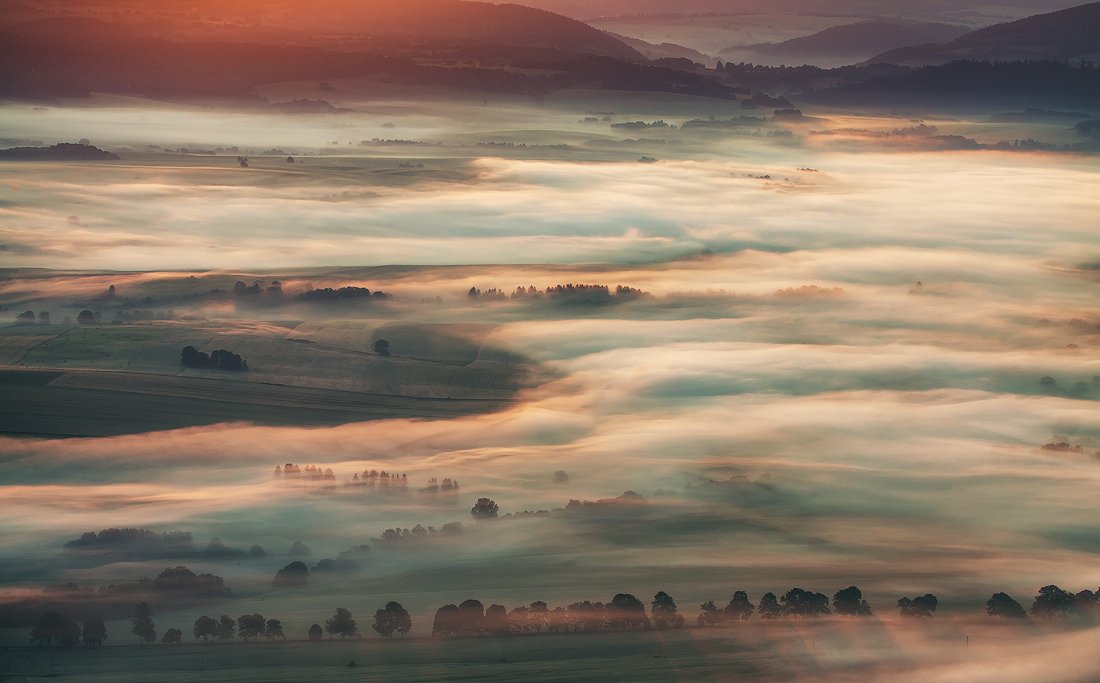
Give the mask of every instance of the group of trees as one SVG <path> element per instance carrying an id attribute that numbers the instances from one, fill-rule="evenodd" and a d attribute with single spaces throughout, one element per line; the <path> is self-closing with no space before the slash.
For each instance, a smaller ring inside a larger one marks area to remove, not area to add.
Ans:
<path id="1" fill-rule="evenodd" d="M 134 309 L 130 311 L 120 309 L 116 311 L 112 324 L 122 324 L 134 322 L 146 322 L 158 320 L 171 320 L 175 319 L 175 312 L 171 310 L 163 311 L 156 311 L 149 309 Z"/>
<path id="2" fill-rule="evenodd" d="M 101 619 L 93 618 L 86 620 L 82 626 L 55 611 L 50 610 L 42 614 L 37 624 L 31 629 L 30 636 L 31 641 L 41 647 L 49 647 L 55 644 L 61 647 L 67 648 L 76 647 L 82 639 L 86 647 L 93 648 L 99 647 L 107 637 L 106 627 Z"/>
<path id="3" fill-rule="evenodd" d="M 426 487 L 423 488 L 418 492 L 433 495 L 441 494 L 445 495 L 458 494 L 460 487 L 459 482 L 455 479 L 449 478 L 445 478 L 440 481 L 435 477 L 431 477 Z"/>
<path id="4" fill-rule="evenodd" d="M 165 569 L 153 579 L 145 577 L 135 581 L 125 581 L 100 587 L 92 591 L 83 591 L 74 583 L 50 586 L 46 589 L 55 593 L 67 593 L 66 598 L 72 602 L 82 602 L 96 600 L 107 600 L 121 596 L 155 595 L 194 598 L 227 598 L 232 596 L 232 591 L 226 586 L 222 577 L 207 573 L 197 574 L 182 565 Z"/>
<path id="5" fill-rule="evenodd" d="M 534 284 L 528 287 L 519 286 L 509 294 L 500 289 L 490 288 L 483 291 L 473 286 L 467 292 L 468 299 L 480 301 L 533 300 L 543 300 L 566 305 L 604 305 L 633 300 L 649 296 L 646 292 L 632 287 L 619 285 L 613 290 L 607 285 L 597 284 L 569 284 L 557 284 L 540 291 Z"/>
<path id="6" fill-rule="evenodd" d="M 374 299 L 385 299 L 389 296 L 381 291 L 372 291 L 368 288 L 353 286 L 346 286 L 335 289 L 331 288 L 324 288 L 314 289 L 310 287 L 297 295 L 297 300 L 308 303 L 344 303 L 354 301 L 361 301 L 368 302 Z"/>
<path id="7" fill-rule="evenodd" d="M 438 530 L 433 526 L 424 526 L 417 523 L 412 529 L 406 528 L 393 528 L 384 530 L 374 542 L 388 544 L 411 541 L 425 541 L 440 536 L 455 536 L 461 534 L 465 528 L 458 522 L 450 522 L 445 524 Z"/>
<path id="8" fill-rule="evenodd" d="M 467 600 L 457 605 L 450 604 L 440 607 L 435 614 L 432 633 L 435 638 L 495 636 L 547 632 L 584 632 L 645 629 L 655 626 L 660 629 L 684 627 L 684 621 L 672 597 L 663 591 L 656 594 L 651 605 L 652 622 L 642 601 L 630 594 L 621 593 L 616 595 L 607 603 L 584 601 L 552 609 L 542 600 L 508 610 L 504 605 L 492 604 L 487 608 L 478 600 Z"/>
<path id="9" fill-rule="evenodd" d="M 374 300 L 382 300 L 390 297 L 386 293 L 356 286 L 347 286 L 336 288 L 327 287 L 314 289 L 311 285 L 307 285 L 302 291 L 290 297 L 285 295 L 281 280 L 272 280 L 268 285 L 258 280 L 249 285 L 238 279 L 230 292 L 219 289 L 212 289 L 208 294 L 198 295 L 213 298 L 225 299 L 231 297 L 241 304 L 256 306 L 280 306 L 295 302 L 310 304 L 334 304 L 358 302 L 368 303 Z"/>
<path id="10" fill-rule="evenodd" d="M 266 553 L 260 545 L 253 544 L 249 550 L 225 545 L 219 538 L 212 538 L 205 547 L 200 548 L 196 545 L 190 532 L 178 531 L 159 533 L 144 529 L 126 528 L 122 529 L 113 528 L 101 530 L 98 534 L 93 531 L 84 532 L 79 538 L 66 542 L 64 548 L 66 552 L 133 559 L 184 558 L 195 557 L 209 559 L 238 559 L 263 557 Z"/>
<path id="11" fill-rule="evenodd" d="M 1095 591 L 1087 589 L 1074 593 L 1065 590 L 1056 585 L 1048 585 L 1039 589 L 1038 595 L 1034 599 L 1030 611 L 1032 616 L 1043 619 L 1074 616 L 1081 616 L 1089 618 L 1100 618 L 1100 587 Z M 1015 608 L 1002 597 L 995 605 L 997 612 L 1008 612 L 1003 616 L 1020 616 Z M 995 599 L 999 595 L 1009 598 L 1003 594 L 996 594 Z"/>
<path id="12" fill-rule="evenodd" d="M 399 474 L 395 472 L 380 471 L 372 469 L 370 470 L 365 470 L 361 473 L 354 473 L 350 484 L 354 486 L 365 486 L 370 488 L 389 489 L 406 489 L 408 485 L 408 479 L 406 474 Z"/>
<path id="13" fill-rule="evenodd" d="M 320 480 L 335 481 L 336 477 L 331 467 L 323 469 L 317 466 L 309 465 L 302 467 L 289 462 L 282 466 L 277 465 L 274 470 L 273 477 L 276 479 L 286 478 L 287 479 L 302 479 L 315 481 Z"/>
<path id="14" fill-rule="evenodd" d="M 434 616 L 431 636 L 439 638 L 501 636 L 520 634 L 595 632 L 685 628 L 685 621 L 671 595 L 662 590 L 653 596 L 648 615 L 644 603 L 632 594 L 618 593 L 608 603 L 583 601 L 551 609 L 544 600 L 509 609 L 499 603 L 486 606 L 475 598 L 439 607 Z M 834 593 L 831 602 L 826 595 L 795 587 L 778 597 L 768 591 L 755 607 L 745 591 L 737 591 L 723 608 L 711 600 L 701 604 L 696 622 L 701 628 L 748 621 L 754 614 L 761 620 L 816 617 L 824 615 L 872 616 L 872 609 L 857 586 L 850 586 Z M 193 639 L 231 641 L 235 636 L 246 642 L 259 639 L 286 640 L 282 622 L 253 612 L 234 619 L 225 614 L 216 619 L 205 615 L 195 620 L 192 631 Z M 44 612 L 30 632 L 31 641 L 42 647 L 76 647 L 82 640 L 87 648 L 100 647 L 108 634 L 102 618 L 89 618 L 82 626 L 52 610 Z M 1034 617 L 1047 619 L 1075 615 L 1100 618 L 1100 590 L 1071 593 L 1053 584 L 1040 588 L 1029 611 Z M 391 601 L 376 611 L 370 627 L 383 638 L 407 634 L 412 628 L 411 616 L 399 602 Z M 341 607 L 322 625 L 312 624 L 306 634 L 311 641 L 321 640 L 325 634 L 342 639 L 359 636 L 358 625 L 350 610 Z M 142 644 L 155 642 L 157 634 L 150 606 L 143 601 L 135 605 L 130 629 Z M 903 597 L 896 602 L 902 617 L 930 619 L 939 605 L 936 596 L 927 594 L 913 598 Z M 986 602 L 986 611 L 989 616 L 1014 619 L 1027 617 L 1022 605 L 1006 593 L 997 592 Z M 170 627 L 160 641 L 166 644 L 182 643 L 182 631 Z"/>
<path id="15" fill-rule="evenodd" d="M 248 371 L 247 362 L 239 355 L 224 349 L 213 350 L 209 355 L 196 349 L 192 346 L 185 346 L 181 353 L 181 364 L 186 367 L 232 371 Z"/>
<path id="16" fill-rule="evenodd" d="M 262 614 L 254 613 L 241 615 L 235 620 L 224 614 L 217 619 L 209 616 L 200 616 L 194 623 L 192 632 L 195 640 L 201 639 L 206 643 L 212 638 L 223 641 L 231 641 L 235 635 L 245 641 L 262 637 L 272 640 L 286 640 L 281 620 L 277 619 L 266 619 Z"/>

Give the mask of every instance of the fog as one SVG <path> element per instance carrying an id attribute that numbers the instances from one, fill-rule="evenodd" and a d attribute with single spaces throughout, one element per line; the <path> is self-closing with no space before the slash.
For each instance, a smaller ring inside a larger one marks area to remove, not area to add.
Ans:
<path id="1" fill-rule="evenodd" d="M 211 610 L 277 613 L 296 634 L 343 604 L 366 616 L 397 596 L 414 616 L 414 635 L 428 635 L 434 608 L 471 597 L 513 605 L 671 592 L 690 623 L 700 602 L 801 586 L 828 593 L 856 583 L 881 617 L 875 626 L 896 639 L 889 654 L 860 663 L 819 660 L 811 675 L 853 670 L 891 680 L 1079 680 L 1097 675 L 1088 665 L 1048 676 L 1096 632 L 1036 636 L 1029 653 L 993 640 L 964 659 L 892 620 L 900 596 L 936 593 L 950 638 L 977 627 L 988 595 L 1005 590 L 1023 603 L 1049 582 L 1075 590 L 1097 586 L 1100 375 L 1096 223 L 1100 166 L 1088 155 L 845 147 L 798 126 L 790 139 L 670 131 L 664 143 L 640 143 L 658 162 L 639 163 L 639 147 L 618 130 L 576 123 L 594 103 L 581 99 L 535 106 L 511 101 L 479 119 L 426 115 L 424 105 L 391 99 L 348 114 L 296 117 L 115 102 L 96 109 L 4 110 L 7 136 L 18 140 L 86 138 L 122 154 L 120 163 L 0 163 L 1 299 L 9 310 L 74 311 L 112 285 L 135 302 L 147 296 L 182 315 L 151 328 L 279 338 L 317 316 L 302 339 L 343 344 L 382 325 L 471 323 L 480 361 L 503 350 L 539 371 L 502 410 L 451 419 L 385 419 L 314 428 L 237 422 L 103 438 L 0 437 L 0 588 L 9 593 L 71 580 L 87 588 L 149 576 L 175 563 L 224 576 L 236 598 Z M 112 527 L 191 532 L 199 549 L 215 536 L 234 549 L 262 544 L 268 556 L 238 560 L 113 556 L 97 561 L 62 550 L 83 532 Z M 258 309 L 186 298 L 240 280 L 282 281 L 285 291 L 354 285 L 387 292 L 391 299 L 367 309 Z M 270 587 L 296 539 L 313 548 L 309 564 L 380 537 L 384 529 L 463 522 L 463 534 L 402 547 L 377 541 L 360 571 L 312 579 L 305 589 Z M 650 296 L 604 306 L 470 299 L 466 290 L 569 283 L 631 285 Z M 493 497 L 503 515 L 618 497 L 628 490 L 646 497 L 645 504 L 476 523 L 469 508 L 478 497 Z M 385 495 L 344 484 L 370 468 L 408 474 L 408 492 Z M 290 462 L 333 469 L 336 486 L 272 478 L 273 467 Z M 198 156 L 164 151 L 185 145 L 237 147 L 251 165 L 239 168 L 235 152 Z M 174 605 L 157 614 L 159 623 L 189 626 L 202 607 Z M 389 149 L 345 144 L 374 137 L 415 139 L 436 144 Z M 506 137 L 530 147 L 495 153 L 467 145 Z M 454 497 L 420 492 L 433 477 L 462 483 Z M 679 124 L 713 106 L 693 101 L 664 117 Z M 98 357 L 70 348 L 66 368 L 100 367 Z M 381 127 L 401 107 L 415 108 L 407 129 Z M 9 363 L 24 369 L 48 367 L 21 352 Z M 967 136 L 985 136 L 980 120 L 955 123 Z M 941 658 L 942 662 L 902 672 L 898 662 Z M 838 112 L 817 112 L 837 128 L 853 122 Z M 570 144 L 573 151 L 532 149 L 535 144 Z M 1002 676 L 1008 650 L 1017 679 Z"/>

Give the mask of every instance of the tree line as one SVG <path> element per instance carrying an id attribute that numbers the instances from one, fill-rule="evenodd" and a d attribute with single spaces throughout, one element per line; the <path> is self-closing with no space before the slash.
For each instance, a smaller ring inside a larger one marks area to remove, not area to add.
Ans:
<path id="1" fill-rule="evenodd" d="M 654 595 L 647 614 L 646 604 L 632 594 L 618 593 L 606 603 L 585 600 L 552 608 L 542 600 L 512 608 L 471 599 L 437 608 L 432 625 L 432 638 L 490 637 L 545 633 L 582 633 L 686 628 L 687 624 L 672 596 L 663 590 Z M 848 617 L 871 617 L 874 611 L 856 585 L 836 591 L 832 597 L 795 586 L 779 597 L 768 591 L 754 606 L 746 591 L 736 591 L 726 605 L 720 606 L 712 600 L 701 604 L 696 623 L 700 628 L 741 623 L 754 617 L 765 621 L 789 618 L 813 618 L 832 614 Z M 1073 593 L 1053 584 L 1040 588 L 1028 611 L 1004 591 L 993 594 L 986 603 L 985 613 L 994 618 L 1023 619 L 1030 613 L 1033 618 L 1050 619 L 1076 616 L 1100 619 L 1100 589 Z M 281 620 L 254 613 L 233 618 L 224 613 L 218 618 L 202 615 L 193 623 L 192 634 L 194 640 L 215 641 L 287 640 Z M 100 648 L 108 633 L 102 618 L 88 618 L 82 625 L 52 610 L 44 612 L 30 632 L 30 641 L 41 647 L 76 647 L 82 641 L 87 648 Z M 400 603 L 392 600 L 374 614 L 370 628 L 382 638 L 407 634 L 412 628 L 412 617 Z M 324 624 L 313 623 L 305 634 L 310 641 L 321 641 L 325 636 L 343 639 L 360 637 L 358 623 L 350 611 L 340 606 Z M 896 605 L 902 618 L 931 619 L 940 603 L 934 594 L 898 598 Z M 157 641 L 157 631 L 149 604 L 136 603 L 131 621 L 131 632 L 143 645 Z M 179 628 L 167 628 L 160 640 L 167 645 L 181 644 L 183 633 Z"/>

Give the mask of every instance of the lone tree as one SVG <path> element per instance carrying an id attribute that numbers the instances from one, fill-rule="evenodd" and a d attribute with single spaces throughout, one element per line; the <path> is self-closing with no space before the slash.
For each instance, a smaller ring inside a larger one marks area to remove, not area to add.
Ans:
<path id="1" fill-rule="evenodd" d="M 484 605 L 479 600 L 473 599 L 467 599 L 458 604 L 458 613 L 456 617 L 459 631 L 464 634 L 469 635 L 480 635 L 484 627 Z"/>
<path id="2" fill-rule="evenodd" d="M 761 619 L 772 620 L 779 618 L 782 614 L 782 610 L 774 593 L 768 592 L 763 595 L 758 606 L 758 614 Z"/>
<path id="3" fill-rule="evenodd" d="M 1026 613 L 1022 605 L 1006 593 L 999 592 L 992 595 L 986 604 L 986 612 L 990 616 L 1013 619 L 1021 619 L 1026 618 Z"/>
<path id="4" fill-rule="evenodd" d="M 938 599 L 933 594 L 926 594 L 912 599 L 905 597 L 898 600 L 898 605 L 901 616 L 912 618 L 931 618 L 936 610 L 938 605 Z"/>
<path id="5" fill-rule="evenodd" d="M 335 616 L 325 621 L 325 631 L 331 635 L 337 635 L 341 638 L 355 636 L 358 634 L 356 621 L 352 616 L 350 611 L 344 608 L 337 608 Z"/>
<path id="6" fill-rule="evenodd" d="M 304 585 L 308 581 L 309 570 L 306 564 L 300 561 L 293 561 L 278 571 L 273 581 L 274 585 L 280 587 L 291 587 Z"/>
<path id="7" fill-rule="evenodd" d="M 380 634 L 382 638 L 390 636 L 396 631 L 403 635 L 411 629 L 411 617 L 399 602 L 391 601 L 386 604 L 384 608 L 376 611 L 372 625 L 373 630 Z"/>
<path id="8" fill-rule="evenodd" d="M 217 635 L 219 640 L 227 641 L 232 639 L 235 633 L 236 623 L 229 615 L 222 614 L 218 621 Z"/>
<path id="9" fill-rule="evenodd" d="M 726 618 L 732 621 L 741 621 L 749 619 L 755 610 L 745 591 L 736 591 L 724 610 Z"/>
<path id="10" fill-rule="evenodd" d="M 238 636 L 247 642 L 251 638 L 257 638 L 264 634 L 266 623 L 265 618 L 261 615 L 257 613 L 241 615 L 237 619 L 237 624 Z"/>
<path id="11" fill-rule="evenodd" d="M 486 608 L 483 623 L 483 627 L 486 633 L 493 636 L 500 637 L 510 634 L 510 626 L 507 608 L 499 604 L 493 604 Z"/>
<path id="12" fill-rule="evenodd" d="M 147 603 L 141 602 L 136 605 L 131 629 L 132 633 L 138 637 L 142 643 L 153 642 L 156 640 L 156 632 L 154 623 L 151 618 L 152 614 L 152 610 Z"/>
<path id="13" fill-rule="evenodd" d="M 460 619 L 460 614 L 458 606 L 453 604 L 447 604 L 438 608 L 434 616 L 432 631 L 432 637 L 449 637 L 453 635 L 457 635 L 461 632 Z"/>
<path id="14" fill-rule="evenodd" d="M 611 626 L 627 630 L 638 628 L 648 628 L 650 624 L 643 603 L 637 598 L 630 594 L 616 594 L 606 608 L 606 613 Z"/>
<path id="15" fill-rule="evenodd" d="M 1030 611 L 1032 615 L 1038 618 L 1048 619 L 1059 616 L 1067 616 L 1075 611 L 1076 603 L 1075 595 L 1055 585 L 1049 585 L 1041 588 L 1035 597 Z"/>
<path id="16" fill-rule="evenodd" d="M 723 622 L 725 617 L 724 613 L 717 606 L 713 600 L 699 604 L 701 612 L 697 617 L 697 624 L 700 626 L 714 626 Z"/>
<path id="17" fill-rule="evenodd" d="M 285 641 L 285 636 L 281 622 L 279 619 L 268 619 L 265 624 L 264 631 L 264 636 L 271 641 L 277 638 Z"/>
<path id="18" fill-rule="evenodd" d="M 655 626 L 659 629 L 672 628 L 682 628 L 684 625 L 684 618 L 678 613 L 678 609 L 672 597 L 664 591 L 660 591 L 655 595 L 651 605 L 651 612 Z"/>
<path id="19" fill-rule="evenodd" d="M 375 341 L 373 346 L 375 353 L 381 356 L 390 356 L 390 343 L 384 339 L 379 339 Z"/>
<path id="20" fill-rule="evenodd" d="M 210 637 L 218 638 L 219 633 L 219 625 L 218 621 L 211 617 L 205 615 L 200 617 L 194 622 L 193 631 L 193 636 L 196 640 L 200 638 L 206 643 Z"/>
<path id="21" fill-rule="evenodd" d="M 834 611 L 839 615 L 868 616 L 872 615 L 872 609 L 868 602 L 862 598 L 862 593 L 858 587 L 853 586 L 835 592 L 832 603 Z"/>
<path id="22" fill-rule="evenodd" d="M 483 520 L 494 519 L 498 518 L 499 506 L 493 499 L 483 497 L 477 500 L 471 510 L 471 514 L 475 520 Z"/>
<path id="23" fill-rule="evenodd" d="M 308 630 L 308 637 L 310 641 L 320 641 L 323 636 L 323 630 L 320 625 L 315 623 L 316 624 L 312 624 Z"/>
<path id="24" fill-rule="evenodd" d="M 182 630 L 175 628 L 170 628 L 165 632 L 161 642 L 167 645 L 179 645 L 182 641 Z"/>
<path id="25" fill-rule="evenodd" d="M 96 618 L 90 618 L 84 622 L 82 630 L 82 636 L 85 647 L 94 648 L 102 647 L 102 641 L 107 639 L 107 629 L 102 619 Z"/>

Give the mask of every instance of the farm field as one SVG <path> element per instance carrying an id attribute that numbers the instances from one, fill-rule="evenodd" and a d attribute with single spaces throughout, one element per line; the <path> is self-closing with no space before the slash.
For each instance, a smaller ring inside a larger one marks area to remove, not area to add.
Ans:
<path id="1" fill-rule="evenodd" d="M 497 410 L 507 404 L 506 399 L 444 399 L 376 394 L 217 379 L 166 376 L 105 371 L 50 373 L 38 371 L 0 370 L 5 389 L 0 399 L 0 433 L 45 436 L 103 436 L 179 428 L 225 422 L 251 422 L 262 424 L 334 425 L 358 421 L 399 417 L 444 418 Z"/>
<path id="2" fill-rule="evenodd" d="M 131 325 L 74 326 L 52 335 L 0 335 L 0 350 L 7 354 L 7 369 L 0 369 L 6 389 L 0 397 L 0 433 L 52 436 L 103 436 L 229 422 L 272 424 L 333 425 L 364 420 L 399 417 L 442 418 L 495 410 L 507 404 L 517 391 L 538 381 L 536 369 L 523 359 L 482 345 L 494 326 L 346 322 L 342 324 L 226 321 L 196 324 L 165 322 Z M 179 350 L 187 344 L 208 353 L 225 347 L 248 360 L 251 370 L 239 374 L 181 367 Z M 382 335 L 392 338 L 393 356 L 381 358 L 370 348 Z"/>
<path id="3" fill-rule="evenodd" d="M 917 630 L 898 624 L 843 625 L 819 623 L 798 625 L 747 625 L 733 629 L 693 629 L 665 632 L 574 634 L 452 640 L 410 638 L 343 640 L 197 644 L 174 647 L 109 644 L 97 651 L 51 651 L 21 647 L 6 647 L 0 676 L 13 681 L 97 679 L 117 683 L 208 681 L 231 683 L 302 680 L 410 682 L 415 681 L 593 681 L 712 682 L 738 680 L 781 681 L 947 681 L 971 671 L 975 683 L 1001 681 L 1025 681 L 1027 668 L 1065 651 L 1067 645 L 1085 643 L 1096 636 L 1095 631 L 1056 632 L 1036 638 L 1051 649 L 1048 653 L 1020 651 L 1004 657 L 1000 648 L 1019 639 L 1001 630 L 954 624 Z M 1078 675 L 1087 676 L 1096 668 L 1073 666 Z"/>

